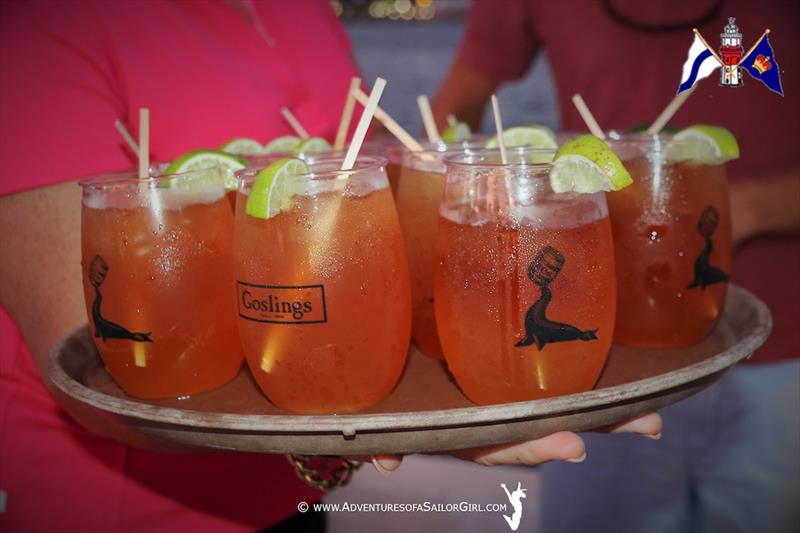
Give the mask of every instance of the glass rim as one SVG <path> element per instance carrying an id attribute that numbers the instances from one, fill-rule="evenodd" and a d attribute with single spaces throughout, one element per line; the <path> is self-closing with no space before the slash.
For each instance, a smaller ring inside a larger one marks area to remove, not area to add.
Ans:
<path id="1" fill-rule="evenodd" d="M 644 131 L 638 132 L 617 132 L 612 130 L 608 132 L 605 142 L 623 162 L 631 157 L 626 151 L 631 150 L 638 150 L 648 157 L 662 158 L 667 162 L 675 163 L 680 161 L 668 159 L 668 148 L 683 148 L 691 145 L 693 141 L 689 139 L 675 139 L 675 133 L 661 131 L 655 134 L 649 134 Z"/>
<path id="2" fill-rule="evenodd" d="M 450 154 L 455 154 L 465 152 L 475 152 L 485 150 L 481 145 L 472 146 L 466 145 L 461 145 L 457 146 L 448 144 L 445 149 L 425 149 L 416 151 L 405 148 L 402 154 L 403 158 L 409 157 L 444 156 Z"/>
<path id="3" fill-rule="evenodd" d="M 272 156 L 283 157 L 290 157 L 301 158 L 297 156 L 309 157 L 320 156 L 336 157 L 345 155 L 349 146 L 349 142 L 341 148 L 337 149 L 332 146 L 331 149 L 323 152 L 295 152 L 291 150 L 267 153 L 253 153 L 241 154 L 242 157 L 255 159 L 264 158 L 268 158 Z M 362 149 L 373 149 L 378 148 L 383 149 L 393 145 L 402 146 L 394 137 L 380 137 L 382 138 L 365 140 L 362 144 Z"/>
<path id="4" fill-rule="evenodd" d="M 541 163 L 519 162 L 502 163 L 501 159 L 501 150 L 497 149 L 483 149 L 469 152 L 465 152 L 449 155 L 444 158 L 444 162 L 448 169 L 453 168 L 459 168 L 464 169 L 480 167 L 484 168 L 507 169 L 524 169 L 549 170 L 552 166 L 552 162 Z M 512 152 L 518 156 L 523 156 L 541 154 L 550 154 L 555 155 L 556 149 L 538 148 L 523 146 L 514 147 L 506 148 L 506 153 Z M 460 160 L 469 157 L 476 157 L 474 156 L 496 157 L 498 161 L 491 161 L 469 162 Z"/>
<path id="5" fill-rule="evenodd" d="M 660 143 L 658 144 L 669 142 L 674 136 L 674 134 L 662 131 L 654 134 L 649 134 L 645 131 L 633 132 L 621 132 L 614 130 L 610 130 L 606 132 L 606 142 L 614 143 L 619 142 L 628 142 L 634 144 L 651 144 Z"/>
<path id="6" fill-rule="evenodd" d="M 456 141 L 447 143 L 443 141 L 439 142 L 432 142 L 425 140 L 421 140 L 420 143 L 422 150 L 413 150 L 400 143 L 401 154 L 404 158 L 407 155 L 439 155 L 451 152 L 458 152 L 466 150 L 480 150 L 484 149 L 485 140 L 489 137 L 483 138 L 476 139 L 472 138 L 464 141 Z M 481 136 L 477 134 L 472 137 Z"/>
<path id="7" fill-rule="evenodd" d="M 354 168 L 347 170 L 342 170 L 338 167 L 334 170 L 314 171 L 309 168 L 309 172 L 293 176 L 293 179 L 300 181 L 329 180 L 332 179 L 349 179 L 356 175 L 375 171 L 381 168 L 385 168 L 388 163 L 388 158 L 381 156 L 366 155 L 357 157 L 354 164 Z M 253 165 L 235 172 L 235 177 L 241 183 L 247 183 L 254 180 L 260 172 L 269 166 L 269 164 L 262 164 L 258 165 Z M 316 165 L 321 165 L 335 163 L 340 166 L 343 161 L 344 157 L 325 157 L 327 158 L 313 159 L 309 162 L 299 158 L 294 158 L 304 162 L 307 166 L 312 167 Z M 362 166 L 358 165 L 362 162 Z"/>
<path id="8" fill-rule="evenodd" d="M 148 177 L 144 178 L 139 178 L 137 170 L 126 170 L 92 175 L 79 179 L 78 185 L 84 188 L 95 188 L 100 189 L 129 184 L 136 184 L 140 186 L 145 184 L 149 187 L 157 186 L 167 180 L 178 179 L 190 179 L 195 176 L 217 169 L 222 170 L 220 167 L 212 166 L 200 169 L 187 170 L 187 171 L 169 174 L 164 172 L 170 162 L 155 162 L 151 164 Z"/>
<path id="9" fill-rule="evenodd" d="M 645 131 L 623 131 L 611 129 L 613 130 L 604 130 L 605 137 L 604 142 L 611 144 L 627 143 L 633 145 L 665 145 L 673 140 L 675 133 L 671 132 L 663 131 L 653 134 L 649 134 Z M 583 135 L 590 134 L 584 131 L 560 132 L 557 136 L 561 142 Z M 682 143 L 685 141 L 676 141 Z"/>

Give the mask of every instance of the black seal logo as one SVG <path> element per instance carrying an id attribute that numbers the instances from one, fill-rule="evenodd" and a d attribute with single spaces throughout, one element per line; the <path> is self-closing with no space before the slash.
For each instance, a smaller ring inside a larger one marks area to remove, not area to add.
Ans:
<path id="1" fill-rule="evenodd" d="M 111 338 L 131 340 L 137 342 L 148 342 L 153 343 L 149 336 L 153 332 L 132 332 L 124 327 L 102 317 L 101 312 L 102 296 L 100 291 L 100 287 L 104 281 L 108 273 L 109 267 L 106 261 L 100 255 L 95 255 L 88 268 L 88 275 L 90 283 L 95 289 L 95 298 L 92 307 L 92 316 L 95 329 L 95 337 L 100 337 L 105 341 Z"/>
<path id="2" fill-rule="evenodd" d="M 551 246 L 547 246 L 538 252 L 529 265 L 528 274 L 529 279 L 536 285 L 540 287 L 541 296 L 528 310 L 525 317 L 525 337 L 515 344 L 516 347 L 524 347 L 535 343 L 540 351 L 548 343 L 552 343 L 576 340 L 588 341 L 597 339 L 597 329 L 584 331 L 576 327 L 566 324 L 552 321 L 547 318 L 547 308 L 552 298 L 552 293 L 549 287 L 550 283 L 557 277 L 564 265 L 565 259 L 561 252 Z"/>
<path id="3" fill-rule="evenodd" d="M 709 260 L 713 249 L 712 236 L 716 230 L 720 220 L 720 216 L 717 210 L 713 206 L 708 206 L 701 215 L 697 225 L 697 229 L 700 234 L 705 240 L 705 246 L 696 259 L 694 269 L 694 279 L 687 287 L 687 289 L 698 288 L 703 291 L 706 286 L 718 283 L 725 283 L 729 281 L 729 276 L 720 269 L 710 265 Z"/>

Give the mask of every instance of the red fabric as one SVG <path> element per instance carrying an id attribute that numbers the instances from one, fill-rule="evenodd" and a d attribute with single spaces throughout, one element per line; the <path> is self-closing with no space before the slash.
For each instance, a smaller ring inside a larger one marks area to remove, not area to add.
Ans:
<path id="1" fill-rule="evenodd" d="M 300 482 L 284 457 L 271 455 L 232 454 L 184 455 L 150 453 L 92 435 L 68 417 L 45 391 L 26 345 L 9 315 L 0 306 L 0 337 L 3 343 L 0 358 L 0 489 L 7 493 L 6 510 L 0 514 L 0 531 L 63 531 L 67 532 L 154 531 L 252 531 L 275 523 L 295 513 L 298 501 L 317 501 L 321 495 Z"/>
<path id="2" fill-rule="evenodd" d="M 189 149 L 218 146 L 231 137 L 248 136 L 264 141 L 291 132 L 277 111 L 287 104 L 311 133 L 332 137 L 351 77 L 357 74 L 350 57 L 350 44 L 326 0 L 310 2 L 248 2 L 275 44 L 272 48 L 247 17 L 224 2 L 4 2 L 0 4 L 0 125 L 2 129 L 0 195 L 53 184 L 90 174 L 134 166 L 112 124 L 119 117 L 136 137 L 139 106 L 151 108 L 151 155 L 153 160 L 168 160 Z M 70 419 L 44 390 L 29 352 L 13 320 L 0 305 L 0 490 L 6 493 L 6 510 L 0 514 L 0 531 L 248 531 L 272 525 L 296 512 L 297 501 L 316 501 L 321 495 L 298 480 L 283 456 L 242 454 L 178 455 L 149 453 L 93 436 Z"/>
<path id="3" fill-rule="evenodd" d="M 495 1 L 477 0 L 472 4 L 466 33 L 459 52 L 459 60 L 494 80 L 513 80 L 523 76 L 538 51 L 546 48 L 557 88 L 563 131 L 585 131 L 585 126 L 570 100 L 573 94 L 580 93 L 603 128 L 623 130 L 653 120 L 676 94 L 692 37 L 691 30 L 663 33 L 648 33 L 624 27 L 607 14 L 600 0 L 579 3 L 505 0 L 501 9 Z M 786 97 L 780 97 L 746 74 L 743 88 L 719 88 L 719 71 L 702 81 L 671 122 L 683 126 L 699 123 L 719 124 L 731 130 L 739 141 L 742 158 L 727 165 L 731 181 L 750 180 L 787 172 L 800 173 L 796 145 L 800 135 L 800 100 L 796 95 L 800 89 L 800 51 L 794 39 L 800 23 L 800 2 L 749 2 L 745 0 L 727 0 L 718 16 L 698 28 L 712 47 L 717 46 L 728 17 L 733 16 L 742 33 L 745 50 L 752 46 L 768 27 Z M 731 280 L 760 296 L 770 308 L 774 321 L 773 334 L 751 360 L 759 362 L 787 359 L 799 356 L 800 330 L 796 325 L 800 311 L 800 240 L 796 237 L 760 238 L 736 249 Z M 711 2 L 635 2 L 622 0 L 611 3 L 642 21 L 675 20 L 705 12 Z"/>
<path id="4" fill-rule="evenodd" d="M 287 105 L 311 134 L 325 136 L 332 140 L 351 77 L 357 74 L 352 62 L 350 43 L 327 1 L 306 2 L 250 2 L 276 46 L 270 47 L 247 17 L 222 1 L 205 2 L 133 1 L 95 2 L 5 2 L 0 5 L 0 66 L 5 77 L 0 92 L 0 123 L 5 129 L 0 154 L 4 163 L 0 184 L 1 195 L 106 171 L 132 167 L 133 163 L 113 125 L 119 117 L 136 138 L 139 107 L 150 107 L 150 160 L 168 160 L 190 149 L 218 146 L 233 137 L 249 136 L 264 142 L 292 132 L 278 111 Z"/>

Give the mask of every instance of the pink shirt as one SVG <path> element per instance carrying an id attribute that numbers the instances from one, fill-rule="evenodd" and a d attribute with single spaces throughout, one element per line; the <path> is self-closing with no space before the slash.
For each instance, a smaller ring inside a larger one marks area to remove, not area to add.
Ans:
<path id="1" fill-rule="evenodd" d="M 458 59 L 490 78 L 500 81 L 518 79 L 526 73 L 538 51 L 546 48 L 557 89 L 563 131 L 585 131 L 585 126 L 570 99 L 579 92 L 603 128 L 624 130 L 654 120 L 676 93 L 692 37 L 691 29 L 650 34 L 621 25 L 603 7 L 604 2 L 596 0 L 581 3 L 525 0 L 505 0 L 500 10 L 496 1 L 474 0 Z M 780 68 L 785 97 L 778 96 L 746 74 L 743 88 L 720 88 L 718 70 L 701 83 L 671 121 L 682 126 L 700 123 L 721 125 L 731 130 L 739 141 L 742 158 L 727 165 L 731 181 L 752 180 L 781 173 L 800 172 L 797 143 L 800 138 L 800 100 L 796 95 L 800 88 L 800 50 L 794 40 L 800 20 L 800 9 L 792 2 L 751 2 L 744 0 L 727 0 L 718 15 L 698 28 L 711 46 L 719 47 L 720 35 L 729 17 L 736 17 L 745 48 L 755 44 L 764 29 L 771 28 L 770 41 Z M 735 250 L 732 281 L 752 291 L 765 301 L 773 314 L 773 331 L 765 345 L 754 354 L 753 362 L 800 357 L 800 329 L 796 324 L 800 309 L 800 239 L 796 237 L 762 237 L 743 244 Z M 711 2 L 609 2 L 625 16 L 632 16 L 639 22 L 676 22 L 705 14 Z"/>
<path id="2" fill-rule="evenodd" d="M 251 11 L 249 16 L 224 2 L 5 2 L 0 5 L 0 125 L 1 195 L 133 166 L 133 162 L 112 124 L 119 117 L 136 137 L 139 106 L 151 108 L 151 152 L 153 160 L 168 160 L 190 149 L 218 146 L 232 137 L 248 136 L 263 141 L 291 132 L 279 114 L 280 106 L 288 105 L 311 134 L 333 137 L 350 78 L 356 74 L 347 37 L 326 0 L 295 2 L 242 2 Z M 11 316 L 0 306 L 0 489 L 6 493 L 6 510 L 0 514 L 0 530 L 125 531 L 241 531 L 269 526 L 295 513 L 298 501 L 315 501 L 320 495 L 299 481 L 283 456 L 242 454 L 172 455 L 146 452 L 93 436 L 66 416 L 43 388 L 30 354 Z"/>

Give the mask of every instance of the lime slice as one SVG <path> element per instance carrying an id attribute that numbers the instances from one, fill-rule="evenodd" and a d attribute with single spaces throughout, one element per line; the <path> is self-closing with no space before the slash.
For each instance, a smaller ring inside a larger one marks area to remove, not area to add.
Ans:
<path id="1" fill-rule="evenodd" d="M 182 155 L 173 161 L 165 170 L 165 174 L 177 174 L 206 169 L 218 168 L 222 169 L 225 179 L 225 190 L 234 190 L 238 187 L 234 173 L 244 168 L 248 165 L 247 161 L 235 155 L 220 151 L 203 149 L 189 152 Z M 165 187 L 171 187 L 174 180 L 165 180 L 159 185 Z M 192 183 L 205 184 L 205 180 L 197 180 Z M 216 173 L 209 173 L 210 178 L 216 177 Z"/>
<path id="2" fill-rule="evenodd" d="M 534 125 L 532 126 L 524 126 L 514 127 L 504 130 L 503 137 L 505 147 L 525 146 L 544 149 L 554 149 L 558 147 L 556 142 L 554 132 L 545 126 Z M 485 148 L 499 148 L 497 134 L 486 142 Z"/>
<path id="3" fill-rule="evenodd" d="M 592 135 L 582 135 L 567 142 L 557 150 L 550 173 L 550 181 L 552 189 L 557 193 L 571 191 L 582 193 L 592 193 L 602 191 L 615 191 L 626 187 L 632 183 L 631 176 L 616 155 L 607 144 L 600 139 Z"/>
<path id="4" fill-rule="evenodd" d="M 471 138 L 472 134 L 471 130 L 468 124 L 464 122 L 456 122 L 445 129 L 441 134 L 441 139 L 446 143 L 450 143 L 469 140 Z"/>
<path id="5" fill-rule="evenodd" d="M 284 152 L 286 153 L 293 152 L 295 148 L 302 140 L 298 137 L 289 135 L 276 138 L 267 144 L 263 149 L 263 154 L 279 153 Z"/>
<path id="6" fill-rule="evenodd" d="M 227 153 L 239 155 L 250 155 L 261 154 L 265 148 L 258 141 L 251 138 L 235 138 L 227 142 L 220 147 L 220 150 Z"/>
<path id="7" fill-rule="evenodd" d="M 291 207 L 291 201 L 295 188 L 290 177 L 308 173 L 308 168 L 303 160 L 295 158 L 285 158 L 274 162 L 259 172 L 255 179 L 246 203 L 246 213 L 253 217 L 265 219 L 273 217 L 282 211 L 288 211 Z"/>
<path id="8" fill-rule="evenodd" d="M 698 163 L 718 163 L 738 159 L 740 155 L 738 143 L 732 133 L 724 128 L 708 125 L 693 125 L 674 135 L 667 145 L 665 154 L 668 159 L 674 161 L 690 161 Z"/>
<path id="9" fill-rule="evenodd" d="M 302 140 L 294 149 L 294 153 L 299 154 L 308 154 L 328 152 L 332 151 L 332 146 L 324 138 L 318 137 L 312 137 Z"/>

